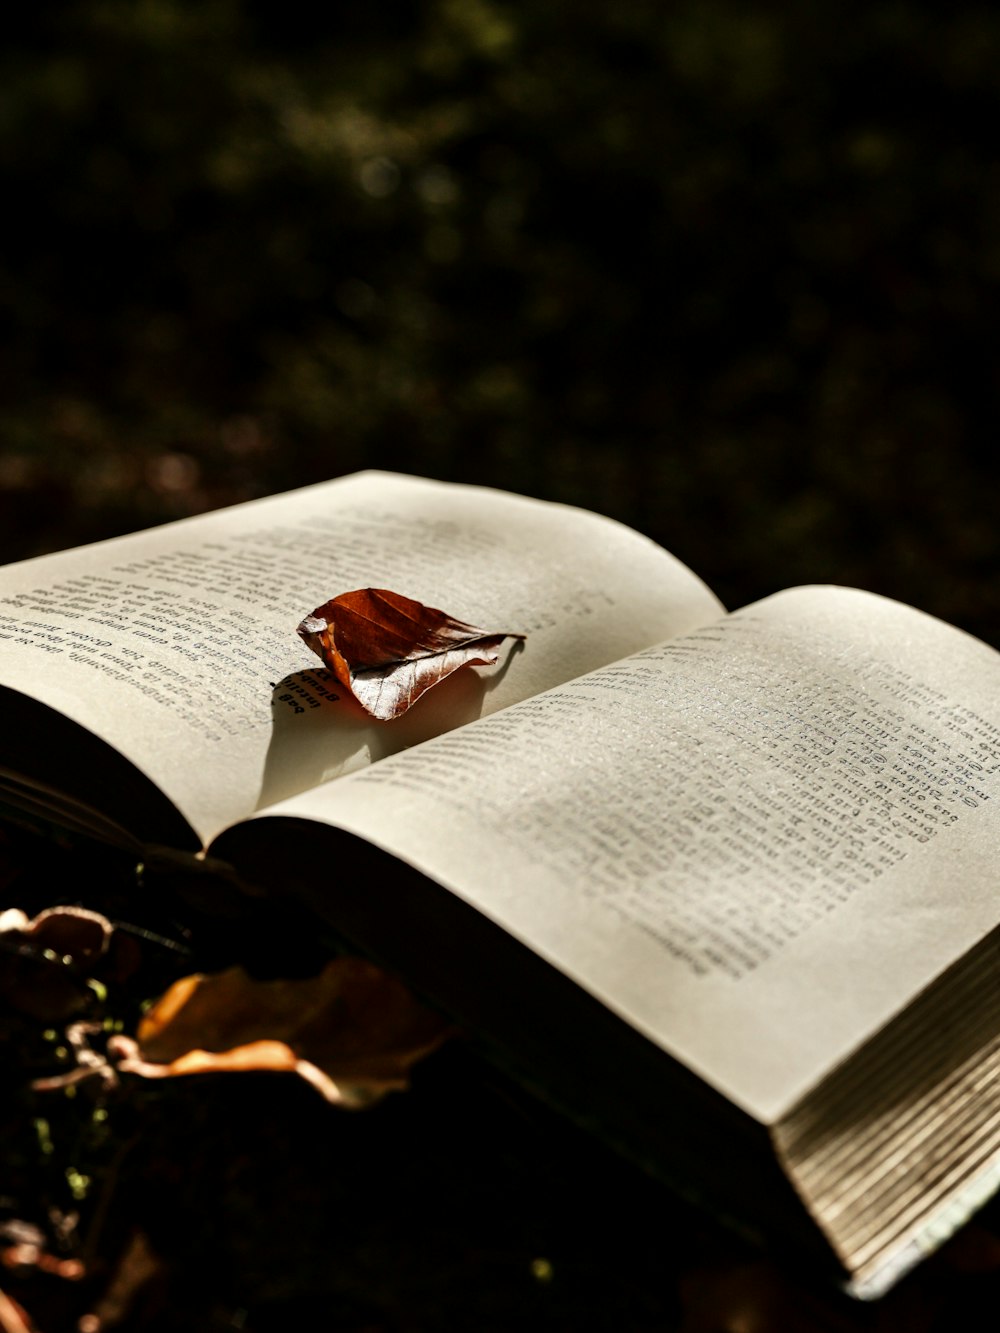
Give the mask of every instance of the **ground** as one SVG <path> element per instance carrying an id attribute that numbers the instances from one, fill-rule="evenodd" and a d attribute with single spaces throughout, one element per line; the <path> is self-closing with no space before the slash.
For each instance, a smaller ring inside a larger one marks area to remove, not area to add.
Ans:
<path id="1" fill-rule="evenodd" d="M 113 948 L 90 960 L 72 917 L 59 917 L 60 939 L 1 934 L 5 1107 L 0 1195 L 1 1288 L 40 1333 L 123 1331 L 320 1328 L 355 1333 L 524 1329 L 625 1329 L 664 1333 L 964 1332 L 993 1329 L 1000 1288 L 1000 1212 L 995 1207 L 881 1303 L 859 1306 L 808 1275 L 794 1254 L 764 1251 L 683 1204 L 661 1185 L 519 1089 L 459 1032 L 414 1067 L 409 1087 L 361 1111 L 333 1107 L 294 1073 L 202 1073 L 153 1082 L 128 1073 L 67 1079 L 136 1028 L 143 1008 L 181 975 L 243 964 L 255 977 L 308 977 L 324 964 L 327 947 L 314 921 L 261 908 L 239 912 L 182 875 L 138 883 L 129 858 L 50 842 L 11 828 L 3 840 L 4 907 L 18 906 L 30 917 L 58 905 L 98 912 L 114 925 Z M 0 1301 L 0 1329 L 20 1333 L 17 1309 Z M 60 949 L 78 953 L 68 965 Z"/>
<path id="2" fill-rule="evenodd" d="M 1000 176 L 995 169 L 1000 12 L 968 5 L 622 0 L 603 6 L 524 0 L 387 0 L 379 6 L 268 6 L 253 0 L 66 1 L 11 9 L 0 54 L 6 241 L 0 261 L 0 560 L 16 560 L 371 466 L 492 485 L 598 509 L 633 525 L 689 562 L 731 608 L 799 582 L 841 582 L 900 597 L 1000 645 L 1000 554 L 996 518 L 996 297 L 1000 274 Z M 411 1088 L 367 1112 L 344 1114 L 292 1075 L 246 1074 L 32 1088 L 78 1064 L 67 1026 L 92 1021 L 91 1049 L 135 1030 L 143 1006 L 187 970 L 242 964 L 296 974 L 322 966 L 312 930 L 221 916 L 171 882 L 136 885 L 132 867 L 17 835 L 5 844 L 4 908 L 83 903 L 115 924 L 121 972 L 91 988 L 74 964 L 5 948 L 0 1287 L 50 1333 L 98 1313 L 106 1328 L 556 1329 L 973 1331 L 995 1325 L 997 1216 L 876 1309 L 858 1310 L 808 1286 L 784 1255 L 764 1257 L 682 1209 L 648 1180 L 522 1097 L 459 1039 L 415 1068 Z M 5 1333 L 20 1316 L 0 1304 Z"/>

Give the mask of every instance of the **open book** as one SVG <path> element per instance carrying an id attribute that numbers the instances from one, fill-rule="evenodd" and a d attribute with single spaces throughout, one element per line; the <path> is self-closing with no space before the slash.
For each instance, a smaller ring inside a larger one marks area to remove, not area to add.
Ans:
<path id="1" fill-rule="evenodd" d="M 690 569 L 634 531 L 594 514 L 493 491 L 368 472 L 0 570 L 0 802 L 31 817 L 137 848 L 167 846 L 226 861 L 255 890 L 297 894 L 354 946 L 395 970 L 472 1030 L 530 1085 L 717 1212 L 766 1234 L 788 1235 L 861 1295 L 876 1295 L 956 1228 L 1000 1184 L 1000 654 L 920 612 L 865 593 L 830 587 L 791 589 L 729 614 Z M 370 722 L 296 636 L 301 617 L 340 591 L 383 586 L 478 625 L 527 635 L 492 667 L 460 670 L 393 723 Z"/>

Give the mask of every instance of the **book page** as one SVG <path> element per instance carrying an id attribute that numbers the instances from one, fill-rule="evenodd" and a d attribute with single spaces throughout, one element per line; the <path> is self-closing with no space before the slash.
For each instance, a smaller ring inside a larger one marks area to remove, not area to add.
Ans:
<path id="1" fill-rule="evenodd" d="M 720 605 L 695 575 L 654 543 L 618 523 L 587 512 L 496 491 L 379 473 L 365 473 L 0 570 L 0 685 L 29 695 L 95 732 L 140 768 L 180 810 L 202 841 L 257 808 L 537 692 L 636 648 L 714 618 Z M 524 644 L 505 643 L 496 667 L 464 669 L 432 690 L 393 728 L 369 723 L 295 632 L 300 619 L 337 594 L 369 586 L 389 588 L 490 631 L 523 633 Z M 69 748 L 52 756 L 52 786 L 73 757 Z M 17 718 L 16 696 L 5 704 Z"/>
<path id="2" fill-rule="evenodd" d="M 908 608 L 865 593 L 819 587 L 782 593 L 671 642 L 653 648 L 279 807 L 277 812 L 335 823 L 395 853 L 478 907 L 758 1118 L 771 1123 L 1000 918 L 995 872 L 1000 851 L 1000 656 L 980 642 Z"/>

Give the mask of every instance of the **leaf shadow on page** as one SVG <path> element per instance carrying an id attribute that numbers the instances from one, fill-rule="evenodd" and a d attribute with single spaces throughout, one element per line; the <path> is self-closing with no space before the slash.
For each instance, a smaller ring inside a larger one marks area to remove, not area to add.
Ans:
<path id="1" fill-rule="evenodd" d="M 261 788 L 256 807 L 261 809 L 480 717 L 488 695 L 504 677 L 517 646 L 494 667 L 462 668 L 428 691 L 402 716 L 388 723 L 373 720 L 326 668 L 294 672 L 273 686 L 272 694 L 272 734 L 263 769 Z"/>

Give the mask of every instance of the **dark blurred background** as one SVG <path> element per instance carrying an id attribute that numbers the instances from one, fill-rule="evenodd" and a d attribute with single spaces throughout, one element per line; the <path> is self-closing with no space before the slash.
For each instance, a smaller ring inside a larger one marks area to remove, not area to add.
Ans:
<path id="1" fill-rule="evenodd" d="M 909 3 L 615 0 L 602 6 L 553 0 L 384 0 L 378 5 L 276 5 L 257 0 L 73 0 L 5 11 L 0 100 L 4 242 L 0 256 L 0 559 L 15 559 L 371 466 L 490 484 L 601 509 L 643 530 L 694 566 L 731 607 L 800 581 L 863 585 L 915 603 L 1000 644 L 1000 550 L 996 521 L 994 442 L 998 414 L 994 317 L 1000 273 L 1000 9 Z"/>

